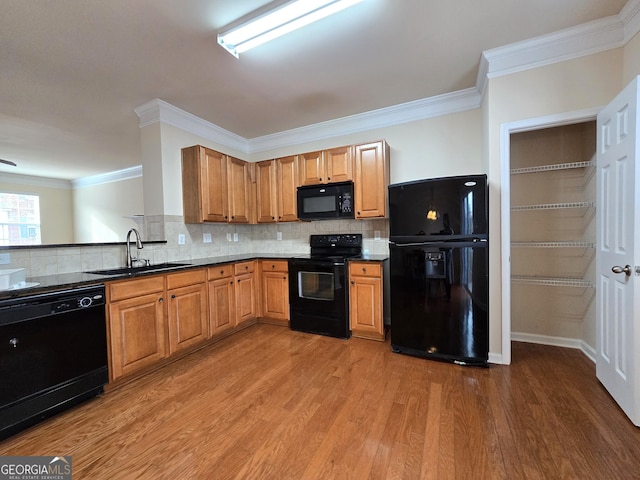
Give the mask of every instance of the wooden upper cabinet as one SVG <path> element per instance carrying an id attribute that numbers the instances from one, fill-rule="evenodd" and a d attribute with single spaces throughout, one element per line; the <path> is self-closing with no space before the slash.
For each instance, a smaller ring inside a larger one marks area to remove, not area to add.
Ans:
<path id="1" fill-rule="evenodd" d="M 341 182 L 353 180 L 353 171 L 352 146 L 345 146 L 324 151 L 324 157 L 325 169 L 327 177 L 327 182 Z"/>
<path id="2" fill-rule="evenodd" d="M 275 159 L 259 162 L 256 165 L 257 223 L 265 223 L 276 222 L 278 213 L 277 206 L 276 162 Z"/>
<path id="3" fill-rule="evenodd" d="M 381 141 L 355 146 L 354 151 L 354 176 L 355 218 L 369 218 L 386 217 L 387 205 L 389 177 L 389 148 L 385 141 Z"/>
<path id="4" fill-rule="evenodd" d="M 290 156 L 256 163 L 257 205 L 257 222 L 261 223 L 297 221 L 297 195 L 298 179 L 297 156 Z"/>
<path id="5" fill-rule="evenodd" d="M 283 222 L 290 222 L 298 220 L 297 213 L 297 190 L 299 177 L 298 176 L 298 156 L 296 155 L 276 159 L 276 180 L 277 202 L 277 213 L 278 221 Z"/>
<path id="6" fill-rule="evenodd" d="M 182 149 L 182 171 L 183 209 L 185 223 L 220 222 L 227 222 L 228 212 L 227 165 L 226 155 L 204 147 L 198 145 Z"/>
<path id="7" fill-rule="evenodd" d="M 300 179 L 300 185 L 314 185 L 324 183 L 326 183 L 326 176 L 324 168 L 323 153 L 321 150 L 316 152 L 311 152 L 298 155 L 298 163 Z"/>
<path id="8" fill-rule="evenodd" d="M 299 155 L 300 185 L 312 185 L 341 182 L 346 181 L 353 180 L 353 169 L 352 146 L 347 146 L 321 151 L 308 153 Z"/>
<path id="9" fill-rule="evenodd" d="M 242 160 L 232 157 L 228 157 L 227 173 L 229 193 L 229 223 L 250 223 L 252 213 L 251 204 L 252 192 L 251 185 L 252 181 L 251 168 L 251 164 Z"/>

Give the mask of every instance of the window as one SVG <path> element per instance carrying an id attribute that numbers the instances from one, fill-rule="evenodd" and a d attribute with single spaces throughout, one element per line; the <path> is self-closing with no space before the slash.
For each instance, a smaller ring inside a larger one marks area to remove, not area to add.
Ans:
<path id="1" fill-rule="evenodd" d="M 8 193 L 4 193 L 0 192 L 0 245 L 41 245 L 41 238 L 39 196 L 35 195 Z"/>

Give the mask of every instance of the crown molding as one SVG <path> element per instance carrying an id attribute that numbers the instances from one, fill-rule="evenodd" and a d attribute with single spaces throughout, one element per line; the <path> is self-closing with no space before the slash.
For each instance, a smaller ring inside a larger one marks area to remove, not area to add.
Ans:
<path id="1" fill-rule="evenodd" d="M 640 31 L 640 0 L 629 0 L 618 14 L 539 37 L 484 51 L 481 55 L 475 87 L 310 125 L 251 139 L 244 138 L 159 99 L 155 99 L 134 109 L 140 120 L 140 128 L 158 122 L 166 123 L 225 146 L 247 154 L 256 153 L 308 142 L 396 125 L 477 108 L 481 105 L 489 79 L 598 53 L 623 46 Z"/>
<path id="2" fill-rule="evenodd" d="M 2 173 L 2 182 L 10 184 L 35 186 L 62 189 L 72 189 L 72 182 L 69 180 L 52 178 L 10 173 Z"/>
<path id="3" fill-rule="evenodd" d="M 542 36 L 489 50 L 482 52 L 476 83 L 479 92 L 484 95 L 488 79 L 573 59 L 621 47 L 633 38 L 640 30 L 640 0 L 629 0 L 618 15 L 611 16 Z"/>
<path id="4" fill-rule="evenodd" d="M 142 177 L 142 165 L 132 167 L 120 170 L 77 179 L 71 181 L 73 188 L 79 188 L 103 184 L 113 182 L 120 181 Z"/>
<path id="5" fill-rule="evenodd" d="M 257 153 L 273 149 L 355 133 L 407 123 L 453 113 L 479 108 L 482 100 L 476 88 L 469 88 L 464 90 L 418 100 L 345 117 L 276 133 L 248 140 L 250 153 Z"/>
<path id="6" fill-rule="evenodd" d="M 248 154 L 248 148 L 247 139 L 172 105 L 167 102 L 157 98 L 134 109 L 140 120 L 139 125 L 140 128 L 159 122 L 165 123 L 202 137 L 212 141 Z"/>
<path id="7" fill-rule="evenodd" d="M 628 0 L 628 1 L 620 12 L 619 16 L 624 26 L 624 42 L 625 44 L 633 38 L 636 34 L 640 32 L 640 0 Z"/>

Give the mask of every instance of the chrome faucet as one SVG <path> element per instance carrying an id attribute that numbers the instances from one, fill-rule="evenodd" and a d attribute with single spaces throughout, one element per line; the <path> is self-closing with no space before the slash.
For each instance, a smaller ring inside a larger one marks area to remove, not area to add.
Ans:
<path id="1" fill-rule="evenodd" d="M 130 241 L 130 237 L 132 232 L 136 235 L 136 249 L 142 249 L 143 247 L 139 232 L 134 228 L 133 228 L 128 231 L 126 238 L 126 267 L 131 268 L 134 260 L 131 255 Z"/>

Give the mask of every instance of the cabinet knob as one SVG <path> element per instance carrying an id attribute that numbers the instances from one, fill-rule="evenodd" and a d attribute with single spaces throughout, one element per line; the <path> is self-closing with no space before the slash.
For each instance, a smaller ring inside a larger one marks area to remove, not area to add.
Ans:
<path id="1" fill-rule="evenodd" d="M 276 219 L 274 218 L 276 217 L 272 216 L 272 220 Z"/>
<path id="2" fill-rule="evenodd" d="M 366 268 L 364 266 L 362 269 L 363 272 L 366 272 Z"/>
<path id="3" fill-rule="evenodd" d="M 230 281 L 230 285 L 233 285 L 234 282 L 232 281 Z"/>
<path id="4" fill-rule="evenodd" d="M 235 217 L 236 216 L 231 216 L 231 219 L 234 219 Z"/>
<path id="5" fill-rule="evenodd" d="M 158 301 L 161 303 L 163 302 L 163 298 L 161 296 Z"/>
<path id="6" fill-rule="evenodd" d="M 322 181 L 322 178 L 320 176 L 319 181 Z"/>
<path id="7" fill-rule="evenodd" d="M 171 297 L 173 299 L 177 298 L 176 297 L 174 293 Z"/>
<path id="8" fill-rule="evenodd" d="M 275 267 L 275 266 L 273 263 L 271 267 L 273 270 Z"/>
<path id="9" fill-rule="evenodd" d="M 357 214 L 360 215 L 360 212 L 358 210 Z"/>
<path id="10" fill-rule="evenodd" d="M 221 270 L 220 273 L 222 275 L 224 275 L 224 270 Z"/>
<path id="11" fill-rule="evenodd" d="M 349 282 L 353 285 L 355 285 L 355 282 L 353 281 Z"/>
<path id="12" fill-rule="evenodd" d="M 331 177 L 327 177 L 327 181 L 330 181 L 331 179 Z"/>

